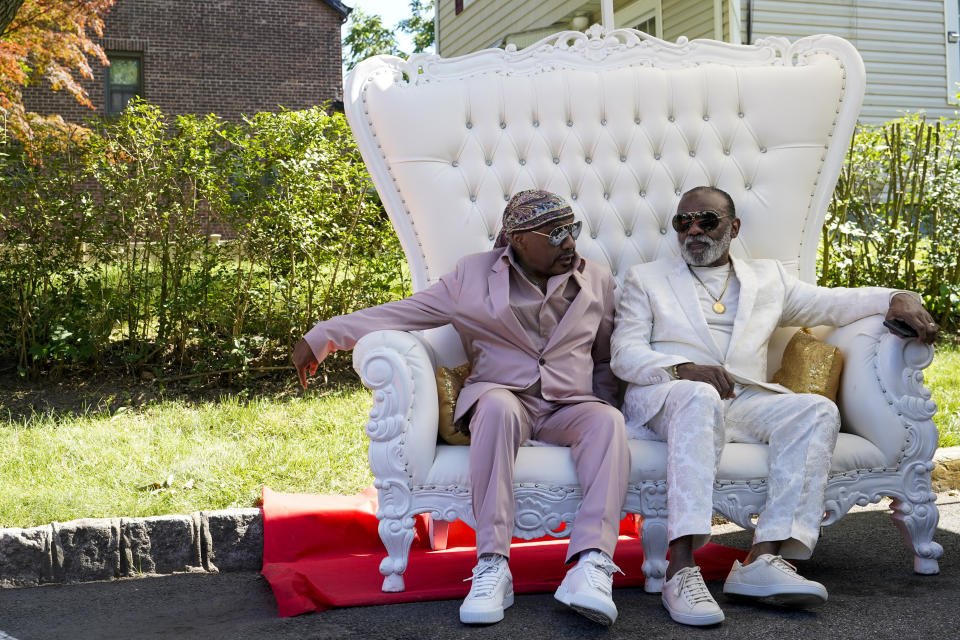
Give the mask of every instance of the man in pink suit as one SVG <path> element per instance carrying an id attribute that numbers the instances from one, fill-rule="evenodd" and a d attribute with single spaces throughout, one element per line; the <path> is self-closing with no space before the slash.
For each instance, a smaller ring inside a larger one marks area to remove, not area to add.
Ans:
<path id="1" fill-rule="evenodd" d="M 584 497 L 571 532 L 567 562 L 575 561 L 554 597 L 599 623 L 612 624 L 618 613 L 612 598 L 613 555 L 630 464 L 622 414 L 614 407 L 617 383 L 609 367 L 615 284 L 608 268 L 578 256 L 574 246 L 581 227 L 568 204 L 559 196 L 537 189 L 517 193 L 505 207 L 502 229 L 493 250 L 463 257 L 452 271 L 430 287 L 406 299 L 319 322 L 296 346 L 292 356 L 302 384 L 329 352 L 352 348 L 363 335 L 381 329 L 418 330 L 453 324 L 463 343 L 472 368 L 458 399 L 455 419 L 469 423 L 471 495 L 476 524 L 478 563 L 473 571 L 471 590 L 459 611 L 463 623 L 495 623 L 513 602 L 512 577 L 507 563 L 514 526 L 513 472 L 518 446 L 529 438 L 570 447 Z"/>

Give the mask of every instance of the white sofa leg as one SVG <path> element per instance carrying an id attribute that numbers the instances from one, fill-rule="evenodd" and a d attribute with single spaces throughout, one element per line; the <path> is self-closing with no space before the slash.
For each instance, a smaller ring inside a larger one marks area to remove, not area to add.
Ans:
<path id="1" fill-rule="evenodd" d="M 915 552 L 914 563 L 914 571 L 919 574 L 930 575 L 939 573 L 938 559 L 942 554 L 943 550 L 940 544 L 932 540 L 939 518 L 939 510 L 933 501 L 922 503 L 914 503 L 894 497 L 891 504 L 893 512 L 891 518 L 899 530 L 908 547 Z"/>
<path id="2" fill-rule="evenodd" d="M 668 548 L 666 517 L 659 517 L 643 516 L 643 523 L 641 535 L 641 539 L 644 555 L 644 561 L 642 567 L 645 577 L 644 590 L 649 593 L 660 593 L 662 590 L 667 564 L 666 556 Z"/>
<path id="3" fill-rule="evenodd" d="M 381 519 L 378 528 L 379 533 L 388 554 L 382 561 L 380 565 L 380 571 L 384 578 L 382 592 L 402 592 L 405 588 L 403 574 L 407 566 L 411 544 L 415 534 L 414 529 L 414 519 L 408 516 L 401 518 L 393 518 L 385 517 Z"/>

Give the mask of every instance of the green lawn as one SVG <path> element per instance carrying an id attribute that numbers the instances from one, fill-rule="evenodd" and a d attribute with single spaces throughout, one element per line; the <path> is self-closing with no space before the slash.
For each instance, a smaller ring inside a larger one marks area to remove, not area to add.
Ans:
<path id="1" fill-rule="evenodd" d="M 938 411 L 934 418 L 936 424 L 940 432 L 940 446 L 953 446 L 960 445 L 960 349 L 956 346 L 938 346 L 934 361 L 925 372 L 926 385 L 930 388 L 932 395 L 938 406 Z"/>
<path id="2" fill-rule="evenodd" d="M 225 399 L 218 403 L 158 402 L 139 410 L 55 419 L 38 417 L 25 422 L 0 421 L 0 527 L 35 525 L 84 517 L 141 516 L 255 505 L 264 484 L 278 491 L 347 494 L 357 492 L 373 483 L 367 465 L 367 440 L 362 430 L 370 403 L 368 391 L 355 387 L 328 394 L 251 400 Z M 940 409 L 935 419 L 940 430 L 942 447 L 960 444 L 960 348 L 942 346 L 925 378 Z"/>
<path id="3" fill-rule="evenodd" d="M 370 401 L 369 391 L 358 387 L 319 397 L 241 402 L 234 399 L 195 405 L 181 401 L 157 403 L 138 411 L 55 420 L 39 418 L 23 423 L 0 422 L 0 526 L 29 526 L 84 517 L 142 516 L 254 505 L 264 484 L 278 491 L 348 494 L 359 491 L 373 483 L 366 462 L 367 439 L 363 430 Z"/>

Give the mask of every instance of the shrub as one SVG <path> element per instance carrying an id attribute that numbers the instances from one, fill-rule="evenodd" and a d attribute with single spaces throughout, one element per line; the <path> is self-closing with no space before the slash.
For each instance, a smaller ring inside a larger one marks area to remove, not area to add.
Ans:
<path id="1" fill-rule="evenodd" d="M 923 116 L 911 115 L 883 125 L 861 128 L 854 137 L 824 224 L 820 249 L 820 283 L 829 286 L 852 286 L 875 285 L 914 290 L 921 294 L 927 307 L 944 329 L 957 330 L 957 312 L 960 308 L 960 123 L 954 119 L 927 122 Z"/>
<path id="2" fill-rule="evenodd" d="M 405 292 L 400 248 L 371 184 L 343 116 L 317 108 L 298 112 L 262 113 L 240 124 L 225 123 L 213 115 L 167 118 L 150 103 L 135 102 L 118 119 L 99 122 L 85 141 L 53 141 L 31 157 L 11 142 L 2 143 L 0 211 L 4 260 L 0 261 L 0 302 L 3 306 L 0 352 L 15 360 L 22 372 L 35 374 L 66 364 L 99 365 L 110 356 L 131 370 L 178 371 L 241 370 L 285 360 L 291 346 L 317 319 L 401 297 Z M 214 241 L 210 232 L 225 226 L 232 231 L 228 242 Z"/>

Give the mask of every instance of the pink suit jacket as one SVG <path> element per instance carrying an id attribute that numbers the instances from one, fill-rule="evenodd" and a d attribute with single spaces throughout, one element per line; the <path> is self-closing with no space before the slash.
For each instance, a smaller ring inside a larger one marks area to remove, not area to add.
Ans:
<path id="1" fill-rule="evenodd" d="M 437 283 L 405 299 L 321 321 L 304 336 L 319 361 L 335 350 L 353 348 L 358 340 L 368 333 L 379 330 L 420 330 L 452 324 L 460 336 L 471 365 L 471 373 L 458 398 L 455 417 L 460 419 L 486 391 L 499 387 L 519 392 L 540 379 L 542 398 L 560 403 L 600 401 L 615 405 L 617 381 L 610 370 L 610 340 L 613 324 L 615 282 L 606 266 L 580 258 L 571 275 L 580 286 L 580 291 L 550 336 L 542 352 L 535 348 L 509 305 L 509 266 L 504 248 L 466 256 L 458 262 L 454 271 L 441 277 Z"/>

